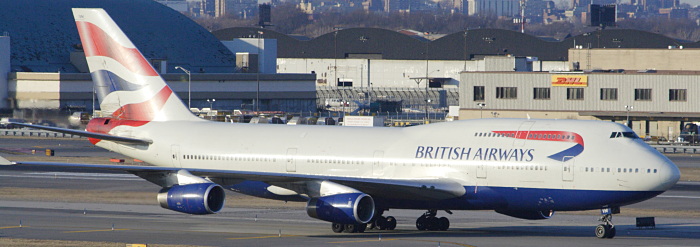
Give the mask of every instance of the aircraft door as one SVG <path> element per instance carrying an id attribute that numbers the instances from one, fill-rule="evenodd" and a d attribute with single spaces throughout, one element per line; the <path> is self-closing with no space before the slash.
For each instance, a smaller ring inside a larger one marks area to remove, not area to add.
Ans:
<path id="1" fill-rule="evenodd" d="M 180 158 L 180 149 L 179 145 L 171 145 L 171 158 L 172 166 L 175 167 L 181 167 Z"/>
<path id="2" fill-rule="evenodd" d="M 564 156 L 562 160 L 562 169 L 563 173 L 562 180 L 568 182 L 572 182 L 574 179 L 574 168 L 575 170 L 573 156 Z"/>
<path id="3" fill-rule="evenodd" d="M 477 173 L 477 178 L 481 178 L 483 179 L 487 177 L 486 164 L 484 162 L 480 162 L 477 166 L 477 170 L 476 175 Z"/>
<path id="4" fill-rule="evenodd" d="M 514 141 L 514 146 L 517 147 L 523 147 L 527 139 L 527 135 L 528 135 L 530 130 L 534 124 L 536 122 L 534 121 L 524 121 L 520 126 L 517 133 L 516 132 L 516 137 Z"/>
<path id="5" fill-rule="evenodd" d="M 290 148 L 287 150 L 286 163 L 286 171 L 289 172 L 296 172 L 296 162 L 295 155 L 296 157 L 297 149 L 295 148 Z"/>
<path id="6" fill-rule="evenodd" d="M 373 171 L 373 175 L 376 176 L 380 176 L 384 175 L 383 162 L 382 163 L 384 152 L 382 151 L 376 151 L 374 152 Z"/>

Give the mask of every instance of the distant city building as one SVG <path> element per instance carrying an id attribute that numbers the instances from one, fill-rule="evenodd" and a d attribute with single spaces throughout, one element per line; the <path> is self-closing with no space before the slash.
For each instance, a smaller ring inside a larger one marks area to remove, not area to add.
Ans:
<path id="1" fill-rule="evenodd" d="M 258 0 L 228 0 L 226 7 L 227 7 L 227 13 L 242 19 L 250 19 L 257 16 L 258 4 Z"/>
<path id="2" fill-rule="evenodd" d="M 424 10 L 426 6 L 425 2 L 418 0 L 384 0 L 384 8 L 385 12 L 407 12 L 420 10 Z"/>
<path id="3" fill-rule="evenodd" d="M 663 16 L 667 16 L 668 19 L 686 19 L 689 17 L 689 13 L 688 9 L 670 8 L 661 8 L 663 9 L 659 9 L 659 14 Z"/>
<path id="4" fill-rule="evenodd" d="M 491 16 L 504 16 L 511 17 L 519 15 L 520 5 L 520 0 L 468 0 L 468 15 Z"/>
<path id="5" fill-rule="evenodd" d="M 214 17 L 221 17 L 225 15 L 226 15 L 226 1 L 224 0 L 215 0 L 215 12 Z"/>
<path id="6" fill-rule="evenodd" d="M 546 13 L 551 13 L 555 8 L 555 4 L 553 1 L 533 0 L 529 0 L 524 3 L 524 16 L 528 23 L 545 23 L 544 17 Z M 548 16 L 549 18 L 553 17 Z"/>

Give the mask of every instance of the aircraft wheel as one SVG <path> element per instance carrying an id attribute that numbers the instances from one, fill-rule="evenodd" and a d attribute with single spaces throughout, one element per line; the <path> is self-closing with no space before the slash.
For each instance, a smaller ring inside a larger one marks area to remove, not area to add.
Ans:
<path id="1" fill-rule="evenodd" d="M 332 223 L 332 228 L 333 232 L 338 233 L 340 233 L 344 231 L 344 224 L 336 223 Z"/>
<path id="2" fill-rule="evenodd" d="M 616 233 L 616 228 L 613 226 L 609 228 L 609 232 L 607 238 L 611 239 L 615 237 Z"/>
<path id="3" fill-rule="evenodd" d="M 595 231 L 596 237 L 601 238 L 608 238 L 608 237 L 610 234 L 611 229 L 609 225 L 600 224 L 596 227 Z"/>
<path id="4" fill-rule="evenodd" d="M 445 231 L 449 229 L 450 225 L 449 219 L 445 217 L 439 217 L 441 218 L 437 219 L 437 226 L 438 230 L 443 231 Z"/>
<path id="5" fill-rule="evenodd" d="M 357 230 L 358 226 L 355 224 L 347 224 L 343 227 L 345 228 L 343 232 L 348 233 L 353 233 L 357 232 Z"/>
<path id="6" fill-rule="evenodd" d="M 387 218 L 381 216 L 379 217 L 378 217 L 376 221 L 375 220 L 376 225 L 379 230 L 386 230 L 387 228 Z"/>
<path id="7" fill-rule="evenodd" d="M 394 230 L 396 227 L 397 223 L 396 219 L 392 216 L 388 216 L 386 219 L 386 230 Z"/>
<path id="8" fill-rule="evenodd" d="M 420 216 L 416 221 L 416 226 L 418 230 L 423 231 L 428 230 L 428 220 L 426 217 Z"/>

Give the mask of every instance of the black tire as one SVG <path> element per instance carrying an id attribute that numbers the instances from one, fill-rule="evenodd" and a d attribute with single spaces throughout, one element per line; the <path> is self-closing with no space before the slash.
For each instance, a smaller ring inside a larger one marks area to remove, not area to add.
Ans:
<path id="1" fill-rule="evenodd" d="M 336 223 L 332 223 L 332 228 L 333 232 L 338 233 L 340 233 L 344 231 L 344 224 Z"/>
<path id="2" fill-rule="evenodd" d="M 439 229 L 438 226 L 438 218 L 436 217 L 428 217 L 426 218 L 427 222 L 426 225 L 427 230 L 431 231 L 435 231 Z"/>
<path id="3" fill-rule="evenodd" d="M 600 224 L 595 228 L 595 233 L 596 237 L 603 239 L 604 238 L 608 238 L 609 232 L 610 232 L 610 228 L 608 225 Z"/>
<path id="4" fill-rule="evenodd" d="M 616 233 L 616 228 L 613 226 L 612 225 L 609 229 L 608 236 L 607 234 L 606 238 L 611 239 L 615 237 Z"/>
<path id="5" fill-rule="evenodd" d="M 342 232 L 349 233 L 353 233 L 357 232 L 357 230 L 358 226 L 355 224 L 348 224 L 344 225 L 344 231 Z"/>
<path id="6" fill-rule="evenodd" d="M 445 217 L 440 217 L 437 221 L 438 230 L 443 231 L 445 231 L 449 229 L 450 225 L 449 219 Z"/>
<path id="7" fill-rule="evenodd" d="M 394 230 L 396 227 L 397 223 L 396 219 L 392 216 L 388 216 L 386 219 L 386 230 Z"/>
<path id="8" fill-rule="evenodd" d="M 423 231 L 428 230 L 427 225 L 428 219 L 422 216 L 416 220 L 416 226 L 418 230 Z"/>
<path id="9" fill-rule="evenodd" d="M 377 229 L 382 230 L 386 230 L 387 228 L 387 218 L 380 216 L 380 218 L 379 216 L 375 222 L 377 227 Z"/>

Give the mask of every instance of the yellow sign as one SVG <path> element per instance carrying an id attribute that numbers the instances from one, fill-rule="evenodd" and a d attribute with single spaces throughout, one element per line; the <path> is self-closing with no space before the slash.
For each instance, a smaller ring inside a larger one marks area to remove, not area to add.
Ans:
<path id="1" fill-rule="evenodd" d="M 588 82 L 587 80 L 587 76 L 583 75 L 553 75 L 552 74 L 551 79 L 552 86 L 575 87 L 587 87 Z"/>

